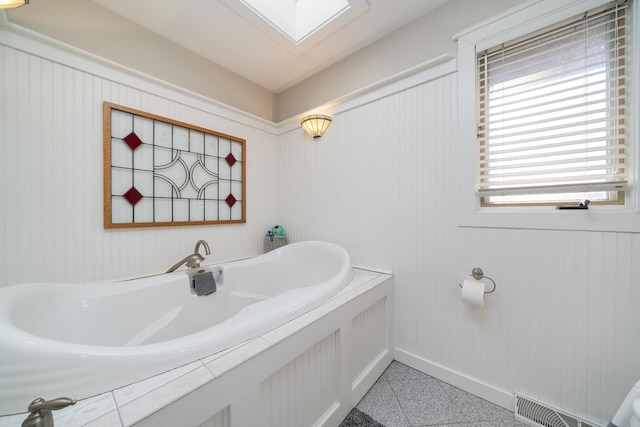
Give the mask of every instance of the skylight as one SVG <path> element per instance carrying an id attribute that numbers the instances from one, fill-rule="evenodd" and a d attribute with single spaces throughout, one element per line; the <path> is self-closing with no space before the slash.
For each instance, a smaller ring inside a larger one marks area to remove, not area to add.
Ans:
<path id="1" fill-rule="evenodd" d="M 306 50 L 316 43 L 339 29 L 368 10 L 369 6 L 366 0 L 220 0 L 284 47 L 297 54 Z"/>
<path id="2" fill-rule="evenodd" d="M 285 35 L 294 43 L 298 44 L 324 25 L 336 18 L 351 7 L 350 2 L 345 0 L 239 0 L 259 16 Z"/>

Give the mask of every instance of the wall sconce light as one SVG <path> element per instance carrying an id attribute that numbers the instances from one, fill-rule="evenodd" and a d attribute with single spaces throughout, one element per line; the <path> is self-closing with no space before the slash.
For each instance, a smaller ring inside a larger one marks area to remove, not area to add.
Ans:
<path id="1" fill-rule="evenodd" d="M 309 134 L 315 138 L 321 137 L 331 123 L 332 117 L 327 115 L 311 115 L 304 117 L 301 121 L 301 125 L 304 130 Z"/>
<path id="2" fill-rule="evenodd" d="M 15 8 L 20 7 L 29 3 L 29 0 L 0 0 L 0 9 L 11 8 Z"/>

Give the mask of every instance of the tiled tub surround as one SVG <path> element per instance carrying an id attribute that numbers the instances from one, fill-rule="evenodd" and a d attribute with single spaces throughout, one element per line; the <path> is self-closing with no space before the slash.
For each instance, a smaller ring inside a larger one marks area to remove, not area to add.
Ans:
<path id="1" fill-rule="evenodd" d="M 239 427 L 251 425 L 275 426 L 338 425 L 365 394 L 393 359 L 394 344 L 392 306 L 392 275 L 354 268 L 354 278 L 345 288 L 323 305 L 281 326 L 232 348 L 137 383 L 80 401 L 76 405 L 53 413 L 56 426 L 188 426 L 220 426 Z M 19 426 L 26 414 L 0 417 L 0 427 Z"/>

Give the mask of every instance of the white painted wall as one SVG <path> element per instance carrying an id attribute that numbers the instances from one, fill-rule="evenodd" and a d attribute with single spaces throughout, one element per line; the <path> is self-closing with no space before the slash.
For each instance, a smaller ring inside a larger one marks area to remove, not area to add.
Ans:
<path id="1" fill-rule="evenodd" d="M 197 95 L 52 42 L 0 27 L 0 184 L 0 286 L 33 281 L 59 281 L 82 282 L 163 271 L 193 251 L 196 240 L 207 239 L 213 252 L 206 262 L 244 257 L 261 253 L 264 233 L 277 221 L 277 206 L 271 202 L 277 193 L 276 177 L 271 166 L 276 162 L 277 138 L 271 123 Z M 231 225 L 103 230 L 103 136 L 102 101 L 107 101 L 247 139 L 247 224 Z"/>
<path id="2" fill-rule="evenodd" d="M 350 93 L 389 77 L 443 54 L 456 51 L 456 45 L 452 37 L 456 32 L 519 4 L 524 0 L 449 0 L 438 8 L 420 17 L 382 38 L 366 46 L 295 85 L 275 95 L 274 120 L 278 122 L 339 98 L 345 94 Z"/>
<path id="3" fill-rule="evenodd" d="M 325 238 L 349 248 L 355 264 L 393 270 L 395 285 L 396 358 L 513 409 L 514 390 L 596 422 L 606 424 L 640 374 L 640 311 L 633 304 L 640 300 L 640 234 L 579 231 L 557 231 L 459 227 L 457 222 L 460 203 L 456 185 L 459 172 L 457 131 L 457 79 L 456 72 L 336 113 L 327 134 L 314 141 L 297 128 L 281 136 L 279 199 L 283 220 L 294 240 Z M 473 309 L 461 303 L 459 284 L 476 265 L 497 282 L 497 291 L 487 297 L 484 309 Z"/>

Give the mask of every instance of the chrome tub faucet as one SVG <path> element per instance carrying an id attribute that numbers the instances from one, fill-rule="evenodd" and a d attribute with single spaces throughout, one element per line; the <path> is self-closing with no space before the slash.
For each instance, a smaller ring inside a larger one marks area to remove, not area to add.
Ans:
<path id="1" fill-rule="evenodd" d="M 208 244 L 205 240 L 198 240 L 196 243 L 194 251 L 194 253 L 198 254 L 199 253 L 199 249 L 201 245 L 204 246 L 206 256 L 211 254 L 209 245 Z"/>
<path id="2" fill-rule="evenodd" d="M 199 253 L 200 247 L 201 246 L 205 247 L 204 248 L 206 256 L 211 254 L 209 244 L 204 240 L 198 240 L 195 246 L 194 253 L 187 256 L 175 264 L 165 272 L 169 273 L 174 271 L 184 264 L 189 268 L 199 268 L 202 261 L 204 261 L 204 257 Z"/>

